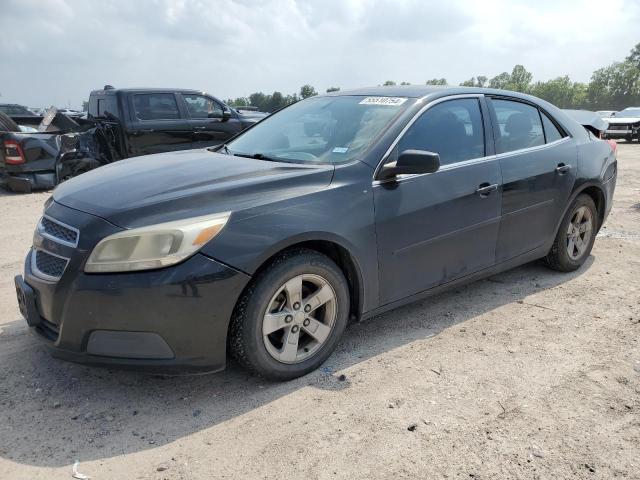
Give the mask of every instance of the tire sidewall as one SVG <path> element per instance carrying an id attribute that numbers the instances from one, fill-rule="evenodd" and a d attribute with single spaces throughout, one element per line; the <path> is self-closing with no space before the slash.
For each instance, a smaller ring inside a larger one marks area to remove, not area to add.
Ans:
<path id="1" fill-rule="evenodd" d="M 244 325 L 242 339 L 245 346 L 247 359 L 255 370 L 265 377 L 282 380 L 298 377 L 318 368 L 335 349 L 346 327 L 348 320 L 350 303 L 348 285 L 340 269 L 328 258 L 320 254 L 311 253 L 292 256 L 275 264 L 256 280 L 256 284 L 247 303 L 243 321 Z M 315 274 L 324 278 L 332 287 L 336 295 L 336 318 L 330 336 L 325 343 L 313 356 L 298 364 L 283 364 L 271 356 L 264 345 L 262 330 L 263 318 L 270 302 L 276 291 L 290 279 L 303 274 Z"/>

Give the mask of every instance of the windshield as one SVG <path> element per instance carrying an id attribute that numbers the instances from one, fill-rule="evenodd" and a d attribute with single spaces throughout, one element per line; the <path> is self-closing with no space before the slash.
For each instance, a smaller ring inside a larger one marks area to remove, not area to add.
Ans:
<path id="1" fill-rule="evenodd" d="M 338 96 L 332 97 L 314 97 L 299 102 L 265 119 L 233 141 L 228 144 L 226 152 L 231 154 L 280 161 L 311 163 L 338 163 L 351 160 L 368 149 L 377 137 L 396 117 L 407 105 L 407 98 L 391 97 Z"/>
<path id="2" fill-rule="evenodd" d="M 628 108 L 616 113 L 615 116 L 620 118 L 627 117 L 640 117 L 640 108 Z"/>

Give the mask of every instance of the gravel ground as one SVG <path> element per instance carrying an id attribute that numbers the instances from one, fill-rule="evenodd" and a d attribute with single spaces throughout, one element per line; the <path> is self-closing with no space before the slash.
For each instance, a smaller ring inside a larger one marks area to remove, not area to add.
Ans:
<path id="1" fill-rule="evenodd" d="M 318 479 L 459 478 L 487 479 L 640 478 L 640 144 L 619 144 L 619 176 L 613 211 L 583 269 L 572 274 L 558 274 L 534 263 L 349 327 L 338 350 L 319 371 L 290 383 L 274 384 L 249 376 L 233 364 L 222 374 L 188 377 L 159 377 L 80 366 L 52 359 L 27 329 L 15 302 L 12 278 L 22 267 L 22 258 L 30 244 L 32 232 L 48 194 L 16 195 L 0 193 L 0 370 L 0 479 L 44 479 L 71 478 L 73 462 L 80 460 L 79 471 L 95 479 L 292 478 Z"/>

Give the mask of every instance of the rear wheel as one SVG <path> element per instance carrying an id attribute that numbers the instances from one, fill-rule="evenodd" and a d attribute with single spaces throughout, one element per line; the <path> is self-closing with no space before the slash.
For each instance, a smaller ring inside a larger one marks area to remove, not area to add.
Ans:
<path id="1" fill-rule="evenodd" d="M 267 378 L 278 380 L 289 380 L 303 375 L 317 368 L 328 358 L 335 348 L 347 324 L 350 303 L 348 285 L 342 272 L 330 258 L 311 250 L 299 249 L 282 254 L 257 276 L 240 299 L 232 318 L 228 339 L 230 352 L 241 364 Z"/>
<path id="2" fill-rule="evenodd" d="M 597 210 L 591 197 L 582 193 L 575 200 L 565 215 L 558 231 L 553 245 L 546 259 L 547 264 L 555 270 L 567 272 L 576 270 L 583 264 L 590 253 L 594 242 L 597 230 Z"/>

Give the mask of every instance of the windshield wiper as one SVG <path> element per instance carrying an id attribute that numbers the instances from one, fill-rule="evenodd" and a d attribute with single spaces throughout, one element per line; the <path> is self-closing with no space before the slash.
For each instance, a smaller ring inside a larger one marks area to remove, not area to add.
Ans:
<path id="1" fill-rule="evenodd" d="M 280 162 L 285 162 L 287 161 L 283 159 L 279 159 L 270 157 L 258 152 L 258 153 L 251 154 L 243 153 L 232 153 L 233 156 L 243 157 L 246 158 L 250 158 L 267 161 Z"/>

